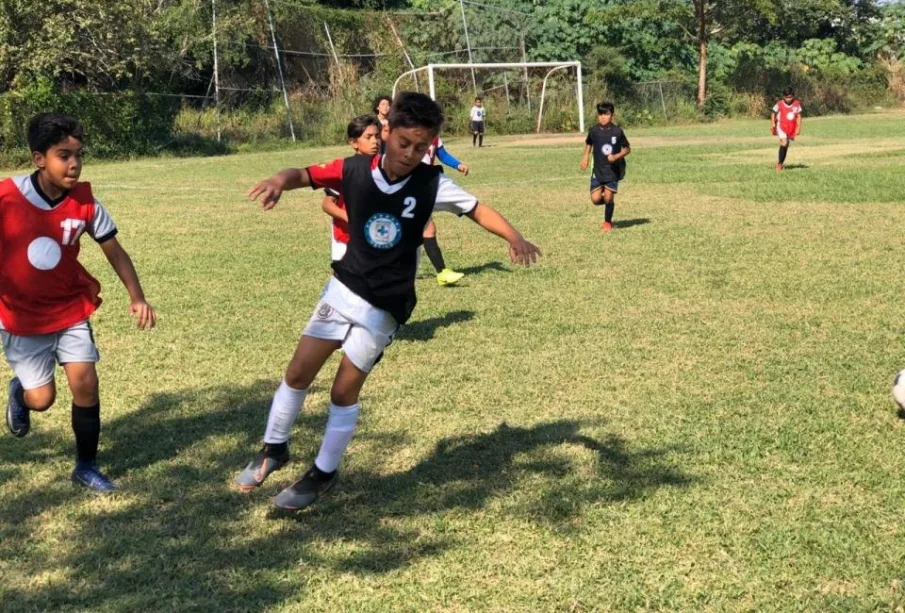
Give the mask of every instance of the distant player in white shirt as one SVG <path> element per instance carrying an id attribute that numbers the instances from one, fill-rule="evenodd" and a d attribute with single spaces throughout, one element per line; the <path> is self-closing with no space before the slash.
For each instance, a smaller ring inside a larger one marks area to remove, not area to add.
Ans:
<path id="1" fill-rule="evenodd" d="M 473 136 L 473 146 L 483 146 L 483 141 L 486 109 L 483 106 L 482 97 L 476 97 L 474 105 L 471 109 L 470 114 L 470 125 Z"/>

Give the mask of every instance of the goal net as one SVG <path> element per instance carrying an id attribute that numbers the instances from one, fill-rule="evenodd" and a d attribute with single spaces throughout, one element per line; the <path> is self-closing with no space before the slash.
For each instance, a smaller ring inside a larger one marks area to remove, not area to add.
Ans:
<path id="1" fill-rule="evenodd" d="M 402 80 L 411 77 L 418 83 L 419 76 L 426 77 L 428 90 L 431 98 L 436 99 L 437 88 L 436 83 L 437 73 L 450 70 L 472 70 L 472 75 L 475 69 L 486 70 L 499 70 L 510 71 L 514 69 L 525 71 L 526 79 L 528 69 L 547 69 L 543 81 L 539 98 L 536 131 L 540 133 L 543 120 L 544 104 L 547 92 L 547 84 L 550 78 L 558 72 L 574 70 L 576 75 L 575 84 L 576 111 L 578 120 L 577 124 L 580 134 L 585 131 L 582 69 L 580 61 L 560 61 L 558 62 L 526 62 L 504 63 L 448 63 L 430 64 L 407 71 L 401 74 L 394 83 L 393 92 L 394 97 Z"/>

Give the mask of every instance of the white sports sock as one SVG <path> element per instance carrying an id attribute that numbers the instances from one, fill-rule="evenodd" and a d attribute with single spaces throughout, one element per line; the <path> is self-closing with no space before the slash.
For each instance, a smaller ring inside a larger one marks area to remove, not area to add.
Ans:
<path id="1" fill-rule="evenodd" d="M 307 394 L 307 390 L 296 390 L 288 385 L 282 380 L 280 385 L 274 396 L 270 410 L 264 437 L 264 442 L 270 444 L 287 442 L 290 437 L 291 431 L 300 412 Z"/>
<path id="2" fill-rule="evenodd" d="M 325 434 L 315 464 L 321 471 L 330 473 L 336 470 L 354 434 L 360 410 L 360 403 L 345 407 L 339 407 L 331 402 Z"/>

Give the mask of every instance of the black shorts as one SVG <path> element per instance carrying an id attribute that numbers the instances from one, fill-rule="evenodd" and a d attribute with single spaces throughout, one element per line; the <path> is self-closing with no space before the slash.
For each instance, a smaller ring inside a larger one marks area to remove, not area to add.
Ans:
<path id="1" fill-rule="evenodd" d="M 471 130 L 473 133 L 484 134 L 484 121 L 471 121 Z"/>
<path id="2" fill-rule="evenodd" d="M 618 193 L 618 181 L 614 180 L 601 183 L 598 178 L 593 174 L 590 179 L 590 192 L 593 192 L 602 187 L 606 188 L 614 193 Z"/>

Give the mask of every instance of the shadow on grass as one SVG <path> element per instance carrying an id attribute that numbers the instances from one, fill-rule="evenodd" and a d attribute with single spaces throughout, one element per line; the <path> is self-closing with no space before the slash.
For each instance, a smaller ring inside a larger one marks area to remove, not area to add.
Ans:
<path id="1" fill-rule="evenodd" d="M 483 264 L 462 268 L 456 268 L 457 271 L 470 276 L 477 275 L 487 271 L 502 272 L 509 273 L 512 271 L 499 261 L 491 261 Z"/>
<path id="2" fill-rule="evenodd" d="M 801 170 L 810 168 L 809 164 L 798 163 L 793 164 L 783 164 L 783 171 L 796 170 Z"/>
<path id="3" fill-rule="evenodd" d="M 426 341 L 432 339 L 438 329 L 469 321 L 474 318 L 476 312 L 469 310 L 458 310 L 449 312 L 442 316 L 413 322 L 407 324 L 401 327 L 396 337 L 396 340 L 405 341 Z"/>
<path id="4" fill-rule="evenodd" d="M 613 224 L 614 228 L 621 229 L 629 228 L 634 226 L 650 224 L 650 220 L 647 218 L 633 218 L 635 219 L 618 220 L 614 221 Z"/>
<path id="5" fill-rule="evenodd" d="M 29 484 L 24 478 L 34 453 L 17 454 L 15 444 L 0 447 L 5 479 L 23 479 L 19 493 L 0 502 L 1 563 L 16 562 L 16 568 L 29 576 L 51 571 L 58 578 L 25 589 L 5 586 L 4 603 L 11 610 L 264 610 L 304 596 L 308 580 L 318 578 L 324 568 L 366 575 L 390 572 L 422 559 L 468 544 L 460 543 L 455 530 L 443 530 L 444 523 L 475 521 L 492 500 L 506 497 L 505 510 L 492 511 L 540 522 L 564 523 L 581 516 L 586 507 L 640 499 L 662 486 L 687 486 L 693 481 L 673 464 L 672 449 L 636 449 L 614 434 L 598 440 L 582 432 L 601 426 L 563 419 L 522 428 L 502 424 L 488 432 L 450 437 L 437 442 L 432 452 L 408 470 L 390 473 L 351 463 L 335 491 L 306 512 L 290 515 L 275 513 L 268 500 L 311 462 L 326 417 L 320 411 L 304 411 L 293 439 L 305 445 L 293 449 L 294 465 L 276 474 L 258 491 L 244 495 L 230 488 L 231 480 L 257 449 L 274 384 L 269 381 L 245 386 L 156 395 L 134 413 L 110 420 L 104 431 L 104 463 L 121 481 L 123 492 L 107 500 L 86 502 L 87 494 L 66 485 Z M 48 559 L 30 533 L 48 521 L 65 521 L 67 544 Z M 406 435 L 370 433 L 363 427 L 351 450 L 374 447 L 390 453 L 406 446 Z M 571 459 L 576 451 L 584 456 L 580 471 Z M 33 445 L 53 444 L 36 435 Z"/>

